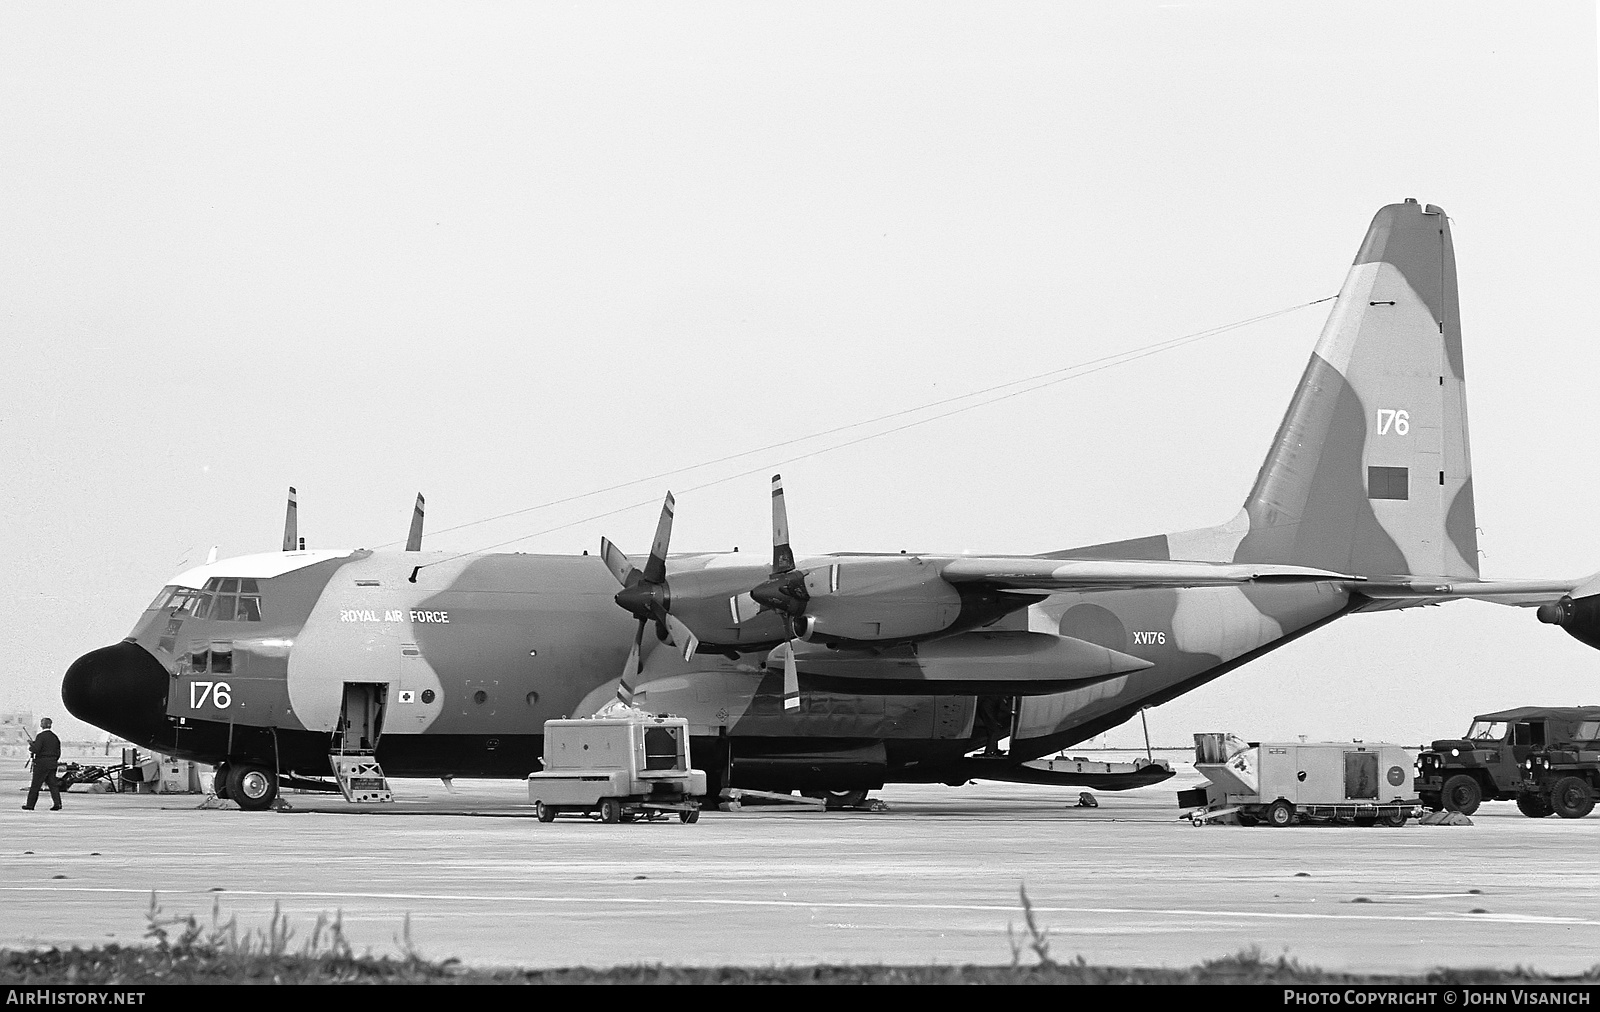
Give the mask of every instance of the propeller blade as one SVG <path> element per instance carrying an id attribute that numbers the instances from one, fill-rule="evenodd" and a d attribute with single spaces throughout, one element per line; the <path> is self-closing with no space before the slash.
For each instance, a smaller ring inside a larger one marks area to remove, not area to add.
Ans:
<path id="1" fill-rule="evenodd" d="M 699 640 L 690 628 L 682 621 L 669 613 L 664 616 L 673 643 L 681 648 L 684 661 L 690 660 L 698 648 Z"/>
<path id="2" fill-rule="evenodd" d="M 797 667 L 792 643 L 784 643 L 783 709 L 792 710 L 799 708 L 799 696 Z"/>
<path id="3" fill-rule="evenodd" d="M 295 487 L 290 486 L 288 490 L 288 496 L 286 508 L 282 547 L 283 552 L 291 552 L 296 550 L 297 540 L 297 493 Z"/>
<path id="4" fill-rule="evenodd" d="M 646 624 L 646 620 L 641 620 L 624 669 L 619 680 L 617 699 L 623 706 L 631 706 L 634 698 L 634 681 L 640 669 L 640 655 L 642 639 Z"/>
<path id="5" fill-rule="evenodd" d="M 775 575 L 791 571 L 795 568 L 794 556 L 790 544 L 786 507 L 781 475 L 774 474 L 772 478 L 773 563 L 771 573 Z"/>
<path id="6" fill-rule="evenodd" d="M 650 556 L 645 567 L 642 578 L 646 583 L 659 584 L 664 582 L 666 575 L 666 559 L 673 521 L 675 501 L 669 490 L 665 498 Z"/>
<path id="7" fill-rule="evenodd" d="M 619 583 L 626 587 L 631 586 L 641 578 L 640 572 L 632 563 L 628 556 L 607 539 L 603 537 L 601 541 L 601 557 Z"/>
<path id="8" fill-rule="evenodd" d="M 735 625 L 743 624 L 756 616 L 761 610 L 761 606 L 748 592 L 729 598 L 730 614 Z"/>
<path id="9" fill-rule="evenodd" d="M 419 493 L 416 500 L 405 550 L 413 552 L 421 551 L 421 545 L 424 521 L 425 501 L 423 495 Z"/>

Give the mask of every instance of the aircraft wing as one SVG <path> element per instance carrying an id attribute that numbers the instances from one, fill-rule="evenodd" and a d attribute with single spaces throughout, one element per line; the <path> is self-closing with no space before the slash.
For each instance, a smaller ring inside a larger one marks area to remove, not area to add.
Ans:
<path id="1" fill-rule="evenodd" d="M 957 557 L 944 562 L 940 573 L 948 583 L 984 583 L 1017 593 L 1042 593 L 1161 588 L 1182 588 L 1264 583 L 1360 582 L 1361 577 L 1299 566 L 1152 560 L 1062 560 L 1058 559 Z"/>
<path id="2" fill-rule="evenodd" d="M 1600 592 L 1600 579 L 1595 576 L 1568 579 L 1522 580 L 1501 580 L 1497 581 L 1412 578 L 1401 580 L 1373 579 L 1347 589 L 1371 599 L 1383 601 L 1400 601 L 1422 604 L 1461 599 L 1478 600 L 1515 607 L 1537 607 L 1558 602 L 1564 597 L 1582 598 Z"/>

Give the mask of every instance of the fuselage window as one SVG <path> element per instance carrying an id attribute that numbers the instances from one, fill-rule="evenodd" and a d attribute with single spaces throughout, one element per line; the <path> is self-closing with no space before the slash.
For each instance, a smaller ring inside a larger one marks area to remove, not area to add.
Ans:
<path id="1" fill-rule="evenodd" d="M 232 643 L 212 643 L 210 654 L 210 672 L 215 673 L 232 673 Z"/>

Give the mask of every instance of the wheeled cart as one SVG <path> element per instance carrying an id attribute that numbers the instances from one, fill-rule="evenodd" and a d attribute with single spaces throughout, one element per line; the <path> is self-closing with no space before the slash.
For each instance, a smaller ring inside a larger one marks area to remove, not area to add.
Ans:
<path id="1" fill-rule="evenodd" d="M 1417 751 L 1386 743 L 1340 742 L 1247 743 L 1225 732 L 1196 734 L 1196 770 L 1206 777 L 1205 785 L 1178 793 L 1179 807 L 1193 810 L 1186 816 L 1197 826 L 1220 821 L 1281 827 L 1304 821 L 1399 826 L 1420 814 L 1421 805 L 1411 788 L 1411 771 Z"/>
<path id="2" fill-rule="evenodd" d="M 610 823 L 650 820 L 675 813 L 684 824 L 698 822 L 701 797 L 707 785 L 705 772 L 690 768 L 688 726 L 684 718 L 619 708 L 603 716 L 545 721 L 543 770 L 527 777 L 530 801 L 540 822 L 553 822 L 558 815 L 579 815 Z"/>

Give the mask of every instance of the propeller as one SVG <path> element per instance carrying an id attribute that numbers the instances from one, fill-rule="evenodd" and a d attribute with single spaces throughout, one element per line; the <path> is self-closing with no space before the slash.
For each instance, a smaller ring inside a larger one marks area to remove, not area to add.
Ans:
<path id="1" fill-rule="evenodd" d="M 623 589 L 614 596 L 616 603 L 639 619 L 633 644 L 618 686 L 617 699 L 624 705 L 632 705 L 636 679 L 641 669 L 641 649 L 645 628 L 652 621 L 656 624 L 658 638 L 680 647 L 686 661 L 692 657 L 699 645 L 698 638 L 687 625 L 670 613 L 670 594 L 666 577 L 666 561 L 673 519 L 675 500 L 669 491 L 665 498 L 650 554 L 643 571 L 638 570 L 626 555 L 607 539 L 602 538 L 601 557 Z"/>
<path id="2" fill-rule="evenodd" d="M 781 650 L 784 674 L 783 689 L 783 709 L 798 709 L 799 695 L 794 642 L 810 635 L 813 620 L 804 613 L 814 590 L 820 590 L 813 575 L 795 568 L 795 559 L 789 540 L 787 513 L 781 475 L 773 475 L 772 481 L 773 561 L 768 579 L 749 592 L 729 598 L 730 612 L 735 624 L 741 624 L 763 611 L 773 611 L 782 614 L 788 637 L 771 655 L 774 660 Z M 837 566 L 833 566 L 827 592 L 837 590 Z"/>

